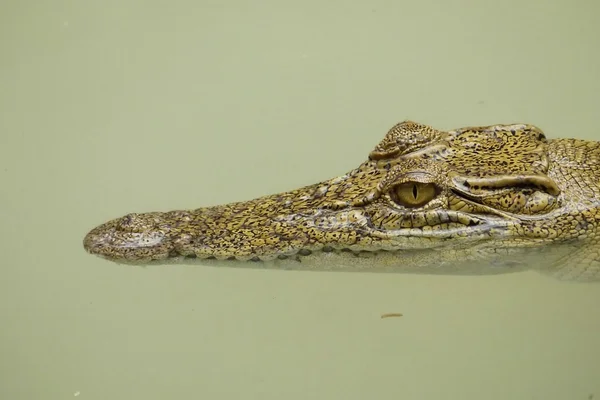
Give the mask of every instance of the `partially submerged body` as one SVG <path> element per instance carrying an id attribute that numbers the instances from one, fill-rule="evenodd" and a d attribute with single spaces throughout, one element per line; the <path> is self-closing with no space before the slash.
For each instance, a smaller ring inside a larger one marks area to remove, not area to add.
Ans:
<path id="1" fill-rule="evenodd" d="M 542 131 L 534 126 L 522 124 L 471 127 L 445 132 L 406 120 L 393 127 L 364 163 L 346 175 L 299 189 L 254 200 L 192 210 L 130 214 L 107 222 L 92 230 L 84 240 L 85 250 L 113 261 L 127 263 L 171 262 L 189 258 L 203 259 L 203 264 L 234 265 L 239 264 L 287 269 L 344 270 L 458 274 L 485 274 L 537 269 L 564 279 L 600 280 L 600 244 L 596 236 L 600 222 L 600 143 L 573 139 L 547 140 Z"/>

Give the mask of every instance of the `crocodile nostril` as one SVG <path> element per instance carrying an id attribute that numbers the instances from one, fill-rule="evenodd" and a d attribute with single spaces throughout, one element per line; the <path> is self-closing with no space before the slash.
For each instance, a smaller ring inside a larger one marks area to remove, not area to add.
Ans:
<path id="1" fill-rule="evenodd" d="M 154 230 L 160 222 L 160 215 L 157 213 L 131 213 L 122 217 L 116 221 L 115 228 L 116 230 L 127 233 L 142 233 Z"/>
<path id="2" fill-rule="evenodd" d="M 124 216 L 118 221 L 117 228 L 120 230 L 125 231 L 129 231 L 134 232 L 136 228 L 137 214 L 133 213 Z"/>

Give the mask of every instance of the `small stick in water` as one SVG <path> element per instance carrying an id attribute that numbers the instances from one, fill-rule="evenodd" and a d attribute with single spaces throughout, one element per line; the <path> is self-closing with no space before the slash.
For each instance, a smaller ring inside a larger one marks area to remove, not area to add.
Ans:
<path id="1" fill-rule="evenodd" d="M 401 317 L 404 315 L 401 313 L 386 313 L 381 315 L 381 319 L 388 318 L 397 317 Z"/>

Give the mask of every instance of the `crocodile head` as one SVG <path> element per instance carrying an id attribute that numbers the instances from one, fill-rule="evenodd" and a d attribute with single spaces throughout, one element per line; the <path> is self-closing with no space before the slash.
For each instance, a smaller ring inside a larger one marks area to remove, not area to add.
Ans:
<path id="1" fill-rule="evenodd" d="M 414 267 L 470 260 L 509 263 L 517 262 L 521 249 L 544 246 L 549 243 L 563 243 L 594 232 L 596 224 L 597 189 L 586 192 L 584 187 L 569 190 L 569 185 L 582 186 L 584 182 L 576 179 L 569 182 L 564 169 L 577 162 L 579 168 L 586 168 L 585 158 L 592 160 L 600 154 L 596 145 L 589 145 L 592 156 L 571 151 L 568 143 L 553 145 L 536 126 L 523 124 L 470 127 L 444 132 L 409 120 L 395 125 L 370 153 L 367 161 L 343 176 L 302 188 L 249 201 L 183 211 L 130 214 L 110 221 L 94 229 L 85 237 L 84 246 L 89 252 L 115 261 L 144 262 L 182 256 L 218 260 L 230 259 L 259 261 L 310 258 L 325 264 L 332 254 L 349 253 L 356 257 L 369 254 L 368 264 L 386 268 L 394 264 L 409 262 Z"/>

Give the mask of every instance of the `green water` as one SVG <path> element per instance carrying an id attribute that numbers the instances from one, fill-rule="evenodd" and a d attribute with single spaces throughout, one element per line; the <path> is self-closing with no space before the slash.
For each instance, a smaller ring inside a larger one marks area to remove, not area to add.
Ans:
<path id="1" fill-rule="evenodd" d="M 324 273 L 177 266 L 137 268 L 116 265 L 85 254 L 80 240 L 96 224 L 128 212 L 188 208 L 248 199 L 305 185 L 343 174 L 360 163 L 394 123 L 408 118 L 444 129 L 521 121 L 538 125 L 549 135 L 600 140 L 597 118 L 600 91 L 599 6 L 593 1 L 555 1 L 323 2 L 111 1 L 4 2 L 0 7 L 0 399 L 8 399 L 328 399 L 587 399 L 600 397 L 600 285 L 561 283 L 533 272 L 481 277 Z M 403 317 L 380 319 L 383 313 L 402 313 Z"/>

